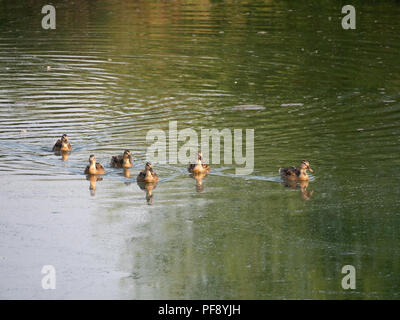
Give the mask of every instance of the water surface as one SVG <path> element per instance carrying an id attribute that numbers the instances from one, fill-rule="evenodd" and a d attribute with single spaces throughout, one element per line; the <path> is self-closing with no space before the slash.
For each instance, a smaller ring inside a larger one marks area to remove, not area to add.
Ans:
<path id="1" fill-rule="evenodd" d="M 352 1 L 357 10 L 357 30 L 345 31 L 341 28 L 341 6 L 335 1 L 256 1 L 252 2 L 188 1 L 159 2 L 71 1 L 57 3 L 57 30 L 41 29 L 41 5 L 35 1 L 15 2 L 0 0 L 0 298 L 232 299 L 397 299 L 400 291 L 399 203 L 400 97 L 400 7 L 397 1 Z M 235 164 L 217 164 L 199 186 L 182 164 L 154 164 L 161 180 L 150 196 L 136 184 L 135 177 L 146 161 L 146 133 L 152 129 L 168 130 L 170 121 L 178 121 L 178 129 L 255 129 L 255 167 L 252 174 L 244 177 L 234 175 Z M 305 189 L 280 183 L 278 167 L 298 164 L 303 159 L 309 160 L 314 170 L 313 179 Z M 92 191 L 83 170 L 92 152 L 108 172 Z M 109 158 L 130 148 L 136 161 L 129 178 L 122 171 L 109 167 Z M 65 162 L 50 150 L 62 133 L 68 133 L 74 150 Z M 346 291 L 341 288 L 341 268 L 348 263 L 357 269 L 357 289 Z M 51 264 L 57 269 L 57 290 L 41 289 L 41 266 Z"/>

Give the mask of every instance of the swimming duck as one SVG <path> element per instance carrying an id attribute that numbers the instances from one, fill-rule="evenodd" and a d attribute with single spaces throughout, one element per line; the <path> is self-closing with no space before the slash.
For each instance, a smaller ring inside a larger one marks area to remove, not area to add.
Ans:
<path id="1" fill-rule="evenodd" d="M 89 159 L 89 163 L 90 163 L 86 168 L 84 172 L 86 174 L 94 175 L 98 175 L 105 174 L 106 173 L 104 168 L 101 164 L 96 162 L 96 159 L 94 155 L 90 155 Z"/>
<path id="2" fill-rule="evenodd" d="M 304 160 L 303 159 L 299 167 L 299 168 L 292 167 L 282 168 L 279 169 L 279 173 L 283 179 L 305 181 L 309 179 L 308 175 L 306 171 L 309 170 L 312 174 L 313 170 L 310 167 L 310 165 L 308 161 Z"/>
<path id="3" fill-rule="evenodd" d="M 57 151 L 72 151 L 72 147 L 70 143 L 69 142 L 67 134 L 63 134 L 59 140 L 57 140 L 53 147 L 52 151 L 54 152 Z"/>
<path id="4" fill-rule="evenodd" d="M 202 163 L 202 153 L 200 152 L 198 152 L 197 157 L 197 163 L 189 164 L 188 171 L 192 173 L 205 173 L 210 171 L 210 166 L 207 164 Z"/>
<path id="5" fill-rule="evenodd" d="M 152 165 L 150 162 L 147 162 L 145 166 L 145 170 L 139 173 L 137 177 L 137 181 L 140 182 L 157 182 L 159 179 L 157 175 L 153 170 Z"/>
<path id="6" fill-rule="evenodd" d="M 133 165 L 133 159 L 130 151 L 129 150 L 125 150 L 123 154 L 124 155 L 112 156 L 111 161 L 111 167 L 116 168 L 125 168 L 123 169 L 131 168 Z"/>

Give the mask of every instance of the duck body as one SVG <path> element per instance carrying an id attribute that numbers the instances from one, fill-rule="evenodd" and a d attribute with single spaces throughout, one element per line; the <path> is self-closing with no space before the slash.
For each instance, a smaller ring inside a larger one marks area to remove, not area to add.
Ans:
<path id="1" fill-rule="evenodd" d="M 133 159 L 131 154 L 129 150 L 125 150 L 123 155 L 113 156 L 111 159 L 111 167 L 116 168 L 122 168 L 127 169 L 132 167 L 133 165 Z"/>
<path id="2" fill-rule="evenodd" d="M 196 163 L 189 164 L 188 171 L 191 173 L 197 174 L 200 173 L 207 173 L 210 171 L 210 167 L 208 164 L 204 164 L 202 161 L 202 155 L 199 151 L 197 161 Z"/>
<path id="3" fill-rule="evenodd" d="M 72 151 L 72 147 L 70 143 L 69 142 L 67 134 L 63 134 L 61 138 L 58 140 L 56 142 L 53 147 L 52 151 L 54 152 L 65 151 Z"/>
<path id="4" fill-rule="evenodd" d="M 84 172 L 85 174 L 94 175 L 101 175 L 106 173 L 104 167 L 99 163 L 97 163 L 95 158 L 92 154 L 89 158 L 89 162 L 90 164 L 86 167 Z"/>
<path id="5" fill-rule="evenodd" d="M 191 173 L 197 174 L 198 173 L 207 173 L 211 170 L 210 169 L 209 165 L 200 163 L 196 163 L 198 164 L 190 164 L 188 168 L 188 171 Z"/>
<path id="6" fill-rule="evenodd" d="M 313 172 L 308 161 L 303 160 L 300 165 L 299 168 L 293 167 L 279 168 L 279 173 L 283 179 L 290 180 L 308 181 L 309 179 L 309 175 L 308 177 L 307 170 L 311 172 Z"/>
<path id="7" fill-rule="evenodd" d="M 158 176 L 154 171 L 152 167 L 151 163 L 147 162 L 145 166 L 145 170 L 139 173 L 137 177 L 137 181 L 140 182 L 158 182 L 159 180 Z"/>

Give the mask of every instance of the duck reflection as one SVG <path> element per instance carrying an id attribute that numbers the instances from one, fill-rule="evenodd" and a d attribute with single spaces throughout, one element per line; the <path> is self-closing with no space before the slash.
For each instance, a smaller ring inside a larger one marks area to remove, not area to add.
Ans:
<path id="1" fill-rule="evenodd" d="M 86 178 L 90 183 L 90 184 L 89 188 L 91 196 L 95 196 L 96 186 L 97 181 L 102 181 L 103 179 L 102 177 L 95 175 L 90 175 L 90 174 L 86 176 Z"/>
<path id="2" fill-rule="evenodd" d="M 196 180 L 196 191 L 200 193 L 204 191 L 203 179 L 208 176 L 208 173 L 206 172 L 203 172 L 199 173 L 192 173 L 190 176 L 194 179 Z"/>
<path id="3" fill-rule="evenodd" d="M 143 190 L 146 192 L 146 198 L 145 196 L 148 205 L 149 205 L 153 204 L 154 198 L 153 194 L 152 193 L 153 189 L 155 189 L 157 185 L 158 182 L 149 182 L 137 181 L 138 186 Z"/>
<path id="4" fill-rule="evenodd" d="M 54 155 L 59 156 L 61 156 L 61 160 L 63 161 L 67 161 L 69 157 L 70 152 L 68 151 L 54 151 Z"/>
<path id="5" fill-rule="evenodd" d="M 69 152 L 67 151 L 61 151 L 61 157 L 62 161 L 67 161 L 69 156 Z"/>
<path id="6" fill-rule="evenodd" d="M 129 168 L 127 169 L 123 169 L 125 179 L 126 178 L 130 178 L 131 177 L 131 173 Z"/>
<path id="7" fill-rule="evenodd" d="M 123 174 L 125 178 L 131 178 L 131 174 L 130 169 L 123 169 Z M 127 186 L 131 185 L 132 181 L 131 183 L 131 180 L 126 180 L 128 181 L 124 181 L 124 184 Z"/>
<path id="8" fill-rule="evenodd" d="M 301 198 L 304 200 L 310 200 L 315 190 L 307 191 L 308 184 L 309 186 L 309 181 L 307 180 L 303 181 L 289 180 L 285 179 L 283 182 L 283 184 L 287 187 L 294 189 L 299 189 L 300 191 Z"/>

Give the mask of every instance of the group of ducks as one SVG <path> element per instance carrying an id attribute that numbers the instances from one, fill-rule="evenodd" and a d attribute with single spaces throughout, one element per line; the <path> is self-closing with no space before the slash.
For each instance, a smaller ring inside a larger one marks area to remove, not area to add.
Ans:
<path id="1" fill-rule="evenodd" d="M 133 166 L 133 159 L 130 151 L 126 149 L 122 155 L 112 156 L 110 164 L 112 168 L 119 168 L 128 169 Z M 147 161 L 144 170 L 139 173 L 137 177 L 137 181 L 142 182 L 158 182 L 159 179 L 157 174 L 154 171 L 151 163 Z M 90 175 L 102 175 L 106 173 L 105 169 L 101 164 L 97 162 L 94 155 L 90 155 L 89 160 L 89 165 L 85 168 L 84 173 Z M 202 163 L 203 160 L 201 151 L 199 152 L 197 162 L 188 166 L 188 171 L 194 174 L 208 173 L 210 170 L 210 165 Z M 63 134 L 59 140 L 57 140 L 53 147 L 53 152 L 68 152 L 72 151 L 72 147 L 69 141 L 67 134 Z"/>
<path id="2" fill-rule="evenodd" d="M 307 182 L 309 178 L 307 171 L 313 172 L 308 161 L 302 160 L 299 167 L 288 167 L 279 169 L 279 173 L 284 181 L 291 183 L 301 182 Z M 110 163 L 111 167 L 116 168 L 130 169 L 133 165 L 133 159 L 130 151 L 126 149 L 122 155 L 112 156 Z M 203 177 L 210 172 L 210 165 L 203 163 L 202 152 L 197 152 L 197 162 L 188 165 L 188 171 L 194 175 L 202 176 Z M 148 183 L 157 183 L 159 179 L 150 162 L 146 162 L 144 170 L 139 173 L 137 177 L 137 182 Z M 105 174 L 106 172 L 103 166 L 97 162 L 94 155 L 90 155 L 89 160 L 89 165 L 85 168 L 84 173 L 90 176 L 96 176 Z M 73 150 L 67 134 L 63 134 L 59 140 L 57 140 L 53 147 L 53 152 L 62 152 L 67 153 Z"/>

